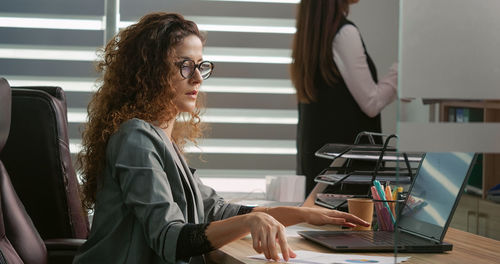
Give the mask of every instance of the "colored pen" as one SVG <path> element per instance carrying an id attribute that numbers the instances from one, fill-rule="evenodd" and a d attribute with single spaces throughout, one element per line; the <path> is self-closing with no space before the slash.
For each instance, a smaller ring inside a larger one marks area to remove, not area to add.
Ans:
<path id="1" fill-rule="evenodd" d="M 387 184 L 385 188 L 385 193 L 386 197 L 388 200 L 392 200 L 394 202 L 390 202 L 389 205 L 391 211 L 394 216 L 396 215 L 395 212 L 395 199 L 393 199 L 391 188 L 389 184 Z"/>
<path id="2" fill-rule="evenodd" d="M 396 198 L 395 199 L 397 200 L 400 192 L 401 194 L 403 191 L 403 187 L 398 187 L 396 190 Z"/>
<path id="3" fill-rule="evenodd" d="M 400 187 L 398 187 L 394 189 L 392 193 L 392 199 L 396 201 L 397 199 L 397 197 L 398 191 Z"/>
<path id="4" fill-rule="evenodd" d="M 392 215 L 390 211 L 390 210 L 385 207 L 382 207 L 381 214 L 382 214 L 384 218 L 386 223 L 387 223 L 387 231 L 394 231 L 394 225 L 390 224 L 391 220 L 391 218 L 390 218 Z"/>
<path id="5" fill-rule="evenodd" d="M 381 202 L 375 202 L 375 207 L 377 215 L 377 221 L 379 228 L 379 230 L 387 230 L 387 226 L 382 215 L 382 206 Z M 376 189 L 375 186 L 371 186 L 371 190 L 372 196 L 374 200 L 380 200 L 380 198 Z"/>
<path id="6" fill-rule="evenodd" d="M 392 222 L 393 226 L 395 223 L 395 219 L 390 210 L 390 208 L 387 202 L 384 191 L 379 181 L 378 180 L 374 180 L 373 183 L 376 188 L 377 191 L 382 201 L 383 199 L 384 201 L 383 203 L 389 212 L 390 218 Z"/>

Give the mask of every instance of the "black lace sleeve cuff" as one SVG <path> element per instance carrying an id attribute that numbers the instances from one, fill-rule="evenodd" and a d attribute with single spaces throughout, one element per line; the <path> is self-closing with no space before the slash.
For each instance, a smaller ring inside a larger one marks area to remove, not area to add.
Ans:
<path id="1" fill-rule="evenodd" d="M 206 236 L 205 232 L 209 224 L 210 223 L 200 224 L 190 224 L 188 223 L 182 227 L 178 238 L 176 252 L 177 259 L 187 260 L 188 258 L 201 255 L 211 251 L 215 250 Z"/>
<path id="2" fill-rule="evenodd" d="M 244 206 L 242 205 L 239 209 L 237 213 L 237 215 L 241 215 L 246 214 L 252 212 L 252 211 L 254 207 L 248 206 Z"/>

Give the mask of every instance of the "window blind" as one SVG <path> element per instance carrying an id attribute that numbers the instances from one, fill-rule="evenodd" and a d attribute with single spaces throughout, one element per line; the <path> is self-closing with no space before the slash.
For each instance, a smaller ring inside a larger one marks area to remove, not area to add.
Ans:
<path id="1" fill-rule="evenodd" d="M 210 79 L 204 82 L 202 90 L 206 92 L 206 112 L 201 119 L 209 124 L 210 129 L 197 147 L 192 145 L 187 146 L 186 155 L 191 166 L 199 169 L 197 173 L 205 183 L 226 194 L 245 195 L 263 198 L 265 187 L 264 175 L 285 174 L 295 174 L 295 141 L 297 117 L 294 89 L 289 79 L 288 66 L 291 60 L 291 42 L 295 28 L 295 10 L 297 1 L 224 1 L 194 0 L 172 1 L 148 0 L 143 1 L 121 0 L 120 5 L 120 28 L 135 22 L 144 14 L 155 11 L 179 12 L 199 25 L 200 29 L 207 32 L 207 41 L 203 57 L 216 63 L 216 70 Z M 94 82 L 98 75 L 94 70 L 95 51 L 104 44 L 104 1 L 23 0 L 3 2 L 0 12 L 0 73 L 7 78 L 12 86 L 29 85 L 58 85 L 64 89 L 67 97 L 70 146 L 73 157 L 80 149 L 82 126 L 86 121 L 86 107 L 95 89 Z"/>

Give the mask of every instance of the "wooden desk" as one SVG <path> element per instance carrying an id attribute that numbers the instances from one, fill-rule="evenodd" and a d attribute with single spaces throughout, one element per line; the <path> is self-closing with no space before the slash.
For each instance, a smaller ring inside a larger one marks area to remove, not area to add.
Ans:
<path id="1" fill-rule="evenodd" d="M 399 253 L 398 256 L 412 256 L 409 260 L 403 263 L 413 264 L 446 263 L 456 263 L 491 264 L 500 262 L 500 241 L 494 240 L 451 228 L 450 227 L 444 240 L 453 244 L 453 250 L 449 252 L 436 254 L 408 253 Z M 247 237 L 229 244 L 209 254 L 208 259 L 209 263 L 226 263 L 230 264 L 243 263 L 268 263 L 264 261 L 249 259 L 247 256 L 258 254 L 253 250 L 251 238 Z M 301 238 L 292 238 L 287 239 L 293 250 L 307 250 L 328 253 L 335 253 L 326 248 Z M 387 256 L 393 256 L 393 253 L 351 253 L 354 254 L 374 255 Z"/>

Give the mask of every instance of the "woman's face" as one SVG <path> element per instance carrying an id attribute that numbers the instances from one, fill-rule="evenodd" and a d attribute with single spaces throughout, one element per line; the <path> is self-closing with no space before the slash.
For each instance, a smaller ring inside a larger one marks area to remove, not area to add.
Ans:
<path id="1" fill-rule="evenodd" d="M 173 100 L 174 103 L 180 112 L 190 112 L 194 111 L 199 90 L 200 87 L 203 81 L 202 77 L 198 69 L 195 69 L 194 73 L 191 78 L 184 78 L 180 72 L 180 68 L 177 68 L 177 72 L 174 76 L 172 82 L 176 90 L 176 94 Z M 190 60 L 194 62 L 194 64 L 199 64 L 203 59 L 202 52 L 203 46 L 201 41 L 196 35 L 191 35 L 187 37 L 175 48 L 177 56 L 174 62 L 181 65 L 183 61 L 187 63 L 186 60 Z"/>

